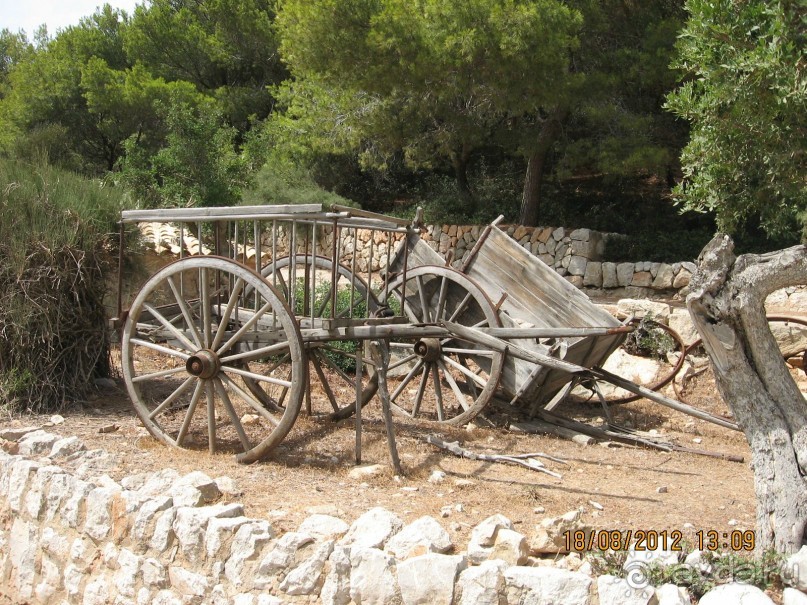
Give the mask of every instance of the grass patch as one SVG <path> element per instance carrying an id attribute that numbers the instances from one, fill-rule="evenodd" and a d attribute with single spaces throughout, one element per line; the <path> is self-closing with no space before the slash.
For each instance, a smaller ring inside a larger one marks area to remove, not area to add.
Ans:
<path id="1" fill-rule="evenodd" d="M 123 202 L 121 190 L 48 166 L 35 166 L 12 160 L 0 160 L 0 347 L 0 404 L 10 412 L 27 410 L 40 413 L 60 410 L 67 402 L 84 396 L 97 377 L 109 376 L 110 368 L 104 301 L 105 289 L 104 273 L 113 252 L 115 226 Z"/>

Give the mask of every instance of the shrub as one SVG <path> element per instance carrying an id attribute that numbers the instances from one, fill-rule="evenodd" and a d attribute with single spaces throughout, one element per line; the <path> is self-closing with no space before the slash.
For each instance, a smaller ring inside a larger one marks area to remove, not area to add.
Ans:
<path id="1" fill-rule="evenodd" d="M 110 257 L 113 230 L 121 205 L 121 191 L 47 166 L 37 167 L 7 160 L 0 162 L 0 357 L 0 404 L 12 412 L 27 409 L 34 412 L 58 411 L 69 401 L 85 395 L 96 377 L 109 376 L 109 350 L 106 328 L 104 269 Z"/>

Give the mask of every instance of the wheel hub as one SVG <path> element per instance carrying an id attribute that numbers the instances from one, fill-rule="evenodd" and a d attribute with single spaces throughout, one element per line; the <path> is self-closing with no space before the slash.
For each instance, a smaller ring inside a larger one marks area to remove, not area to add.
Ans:
<path id="1" fill-rule="evenodd" d="M 186 364 L 186 369 L 189 374 L 204 379 L 212 378 L 220 371 L 220 362 L 218 356 L 212 351 L 205 349 L 199 351 L 187 359 Z"/>
<path id="2" fill-rule="evenodd" d="M 414 352 L 424 360 L 430 362 L 435 362 L 440 358 L 441 350 L 440 340 L 436 338 L 423 338 L 416 342 L 414 346 Z"/>

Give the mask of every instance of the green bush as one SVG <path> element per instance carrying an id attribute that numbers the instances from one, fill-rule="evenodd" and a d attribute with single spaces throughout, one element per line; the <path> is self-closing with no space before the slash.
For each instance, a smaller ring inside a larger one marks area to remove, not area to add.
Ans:
<path id="1" fill-rule="evenodd" d="M 3 159 L 0 163 L 0 340 L 0 405 L 12 412 L 26 409 L 37 413 L 60 410 L 66 402 L 85 395 L 96 377 L 109 376 L 110 369 L 104 298 L 105 291 L 104 270 L 111 256 L 115 226 L 122 203 L 120 190 L 47 166 L 39 167 Z"/>

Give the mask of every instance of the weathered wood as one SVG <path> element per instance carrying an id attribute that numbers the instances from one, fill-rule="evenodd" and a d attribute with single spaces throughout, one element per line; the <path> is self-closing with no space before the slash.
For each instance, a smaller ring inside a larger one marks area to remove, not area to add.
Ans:
<path id="1" fill-rule="evenodd" d="M 751 457 L 757 500 L 757 548 L 760 553 L 771 546 L 780 552 L 795 552 L 804 543 L 807 516 L 807 406 L 780 353 L 765 316 L 764 303 L 766 296 L 777 289 L 807 283 L 807 247 L 798 246 L 767 254 L 734 256 L 732 239 L 720 233 L 701 251 L 698 270 L 692 278 L 687 306 L 712 363 L 718 389 L 745 433 L 752 451 Z"/>
<path id="2" fill-rule="evenodd" d="M 544 464 L 536 458 L 543 457 L 562 464 L 568 464 L 567 461 L 538 452 L 534 453 L 514 455 L 502 455 L 477 453 L 461 447 L 458 442 L 447 442 L 433 435 L 427 435 L 425 439 L 426 442 L 437 447 L 448 451 L 458 456 L 472 460 L 476 460 L 507 463 L 523 466 L 529 469 L 544 473 L 559 479 L 563 477 L 561 474 L 547 469 Z"/>
<path id="3" fill-rule="evenodd" d="M 507 294 L 501 308 L 502 323 L 507 327 L 528 327 L 554 329 L 598 327 L 621 327 L 620 323 L 608 313 L 592 303 L 586 295 L 495 226 L 466 269 L 468 275 L 478 281 L 480 285 L 493 300 L 498 300 L 503 294 Z M 617 334 L 569 338 L 564 360 L 586 367 L 600 365 L 623 341 L 625 335 Z M 569 377 L 562 372 L 547 371 L 533 378 L 533 384 L 523 392 L 522 400 L 532 403 L 546 403 L 568 382 Z M 501 386 L 508 394 L 514 395 L 533 369 L 516 359 L 506 365 Z M 545 353 L 547 349 L 539 344 L 520 342 L 523 347 Z M 504 316 L 510 317 L 509 326 Z"/>

